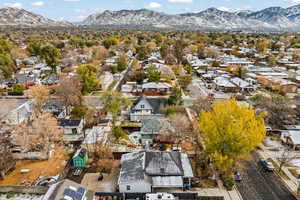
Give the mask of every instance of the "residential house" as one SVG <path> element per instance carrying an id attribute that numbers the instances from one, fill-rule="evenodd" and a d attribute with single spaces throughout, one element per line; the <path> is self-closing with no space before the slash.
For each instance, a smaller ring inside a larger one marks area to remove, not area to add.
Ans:
<path id="1" fill-rule="evenodd" d="M 285 143 L 290 146 L 294 149 L 300 149 L 300 130 L 283 130 L 281 134 L 281 140 Z"/>
<path id="2" fill-rule="evenodd" d="M 4 113 L 2 117 L 3 117 L 2 120 L 3 120 L 8 124 L 15 125 L 23 122 L 27 120 L 29 120 L 32 115 L 33 111 L 33 101 L 30 100 L 18 105 L 17 107 L 11 110 L 7 113 Z M 4 107 L 3 109 L 5 110 Z M 0 110 L 2 110 L 1 108 Z"/>
<path id="3" fill-rule="evenodd" d="M 149 118 L 151 119 L 146 119 L 142 120 L 142 126 L 140 131 L 138 132 L 133 132 L 129 137 L 134 144 L 138 145 L 142 145 L 147 147 L 152 144 L 157 142 L 158 143 L 162 143 L 161 139 L 165 139 L 163 143 L 174 143 L 174 137 L 169 137 L 168 133 L 175 132 L 174 128 L 171 125 L 167 119 L 163 118 Z"/>
<path id="4" fill-rule="evenodd" d="M 163 115 L 163 113 L 162 108 L 166 106 L 167 104 L 167 99 L 165 98 L 148 98 L 143 95 L 142 95 L 134 102 L 129 115 L 130 121 L 140 122 L 141 121 L 145 119 L 147 119 L 155 117 L 162 117 Z"/>
<path id="5" fill-rule="evenodd" d="M 126 84 L 123 84 L 121 87 L 121 91 L 125 93 L 129 93 L 134 92 L 135 88 L 136 90 L 137 82 L 126 82 Z"/>
<path id="6" fill-rule="evenodd" d="M 59 75 L 57 74 L 51 74 L 49 75 L 43 79 L 42 83 L 45 85 L 53 85 L 58 83 L 59 79 Z"/>
<path id="7" fill-rule="evenodd" d="M 42 108 L 42 109 L 44 112 L 48 112 L 59 118 L 65 118 L 66 116 L 66 110 L 63 102 L 57 99 L 51 99 L 50 101 L 45 104 Z"/>
<path id="8" fill-rule="evenodd" d="M 236 85 L 239 89 L 239 91 L 243 93 L 246 92 L 246 93 L 253 92 L 255 90 L 253 86 L 254 85 L 252 85 L 248 82 L 240 78 L 236 77 L 234 79 L 233 77 L 230 81 Z"/>
<path id="9" fill-rule="evenodd" d="M 36 84 L 35 83 L 36 77 L 32 76 L 25 75 L 19 74 L 17 75 L 13 78 L 10 80 L 9 81 L 9 85 L 12 86 L 14 84 L 21 84 L 25 86 L 26 87 L 32 86 Z"/>
<path id="10" fill-rule="evenodd" d="M 92 127 L 91 129 L 87 129 L 85 132 L 85 137 L 83 143 L 89 150 L 89 151 L 93 151 L 96 150 L 95 147 L 95 145 L 105 145 L 108 139 L 108 135 L 111 131 L 111 128 L 109 123 L 103 123 L 103 126 L 101 126 L 101 121 L 100 124 L 97 126 Z"/>
<path id="11" fill-rule="evenodd" d="M 215 87 L 215 90 L 220 91 L 234 93 L 238 92 L 239 88 L 234 84 L 231 82 L 230 82 L 228 78 L 223 77 L 219 76 L 221 77 L 216 77 L 213 82 Z"/>
<path id="12" fill-rule="evenodd" d="M 79 149 L 78 149 L 72 158 L 72 163 L 73 167 L 78 168 L 84 168 L 86 166 L 88 159 L 88 153 L 86 149 L 81 149 L 83 148 Z"/>
<path id="13" fill-rule="evenodd" d="M 45 195 L 44 195 L 42 200 L 93 200 L 95 195 L 95 192 L 87 189 L 85 188 L 81 185 L 70 180 L 66 179 L 62 181 L 61 181 L 50 186 L 50 187 Z"/>
<path id="14" fill-rule="evenodd" d="M 81 119 L 70 119 L 60 118 L 62 119 L 58 119 L 58 121 L 59 127 L 63 129 L 64 135 L 63 137 L 64 141 L 71 142 L 73 142 L 82 141 L 84 136 L 83 133 L 83 120 Z"/>
<path id="15" fill-rule="evenodd" d="M 142 93 L 145 95 L 151 96 L 162 95 L 167 95 L 170 91 L 172 87 L 170 84 L 166 83 L 160 83 L 150 82 L 148 83 L 144 83 L 142 86 Z"/>
<path id="16" fill-rule="evenodd" d="M 298 84 L 288 80 L 281 78 L 270 76 L 260 76 L 256 78 L 261 84 L 268 88 L 272 88 L 270 89 L 281 91 L 287 93 L 296 93 L 298 90 Z"/>
<path id="17" fill-rule="evenodd" d="M 187 155 L 183 153 L 170 151 L 155 151 L 151 152 L 147 151 L 142 151 L 138 152 L 135 152 L 122 155 L 121 162 L 121 167 L 118 182 L 119 191 L 122 192 L 132 193 L 139 192 L 146 192 L 144 193 L 154 192 L 160 189 L 182 189 L 186 187 L 190 187 L 190 181 L 193 176 L 192 168 Z"/>

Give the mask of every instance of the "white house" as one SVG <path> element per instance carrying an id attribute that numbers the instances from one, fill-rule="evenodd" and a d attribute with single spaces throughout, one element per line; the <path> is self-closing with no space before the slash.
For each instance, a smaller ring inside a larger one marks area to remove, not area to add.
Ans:
<path id="1" fill-rule="evenodd" d="M 284 130 L 283 132 L 282 130 L 281 136 L 281 140 L 285 143 L 291 146 L 292 146 L 293 149 L 300 149 L 300 130 Z"/>
<path id="2" fill-rule="evenodd" d="M 147 98 L 143 95 L 142 95 L 135 101 L 129 115 L 130 121 L 133 121 L 138 122 L 144 119 L 148 119 L 150 118 L 163 116 L 162 108 L 166 105 L 167 105 L 167 99 L 163 98 Z"/>
<path id="3" fill-rule="evenodd" d="M 118 180 L 118 185 L 120 193 L 121 192 L 133 193 L 138 192 L 146 192 L 144 193 L 154 192 L 157 190 L 165 188 L 170 189 L 183 189 L 184 186 L 190 186 L 190 180 L 193 176 L 192 168 L 188 159 L 187 154 L 182 153 L 178 152 L 166 151 L 157 151 L 149 152 L 141 151 L 125 154 L 123 155 L 121 161 L 121 168 Z"/>
<path id="4" fill-rule="evenodd" d="M 59 127 L 63 129 L 63 133 L 64 133 L 63 139 L 68 142 L 80 141 L 83 140 L 83 131 L 82 133 L 83 127 L 83 120 L 81 119 L 58 119 L 58 121 Z"/>
<path id="5" fill-rule="evenodd" d="M 5 122 L 9 124 L 15 125 L 21 123 L 30 118 L 33 112 L 33 101 L 27 101 L 18 107 L 9 112 L 4 118 Z"/>

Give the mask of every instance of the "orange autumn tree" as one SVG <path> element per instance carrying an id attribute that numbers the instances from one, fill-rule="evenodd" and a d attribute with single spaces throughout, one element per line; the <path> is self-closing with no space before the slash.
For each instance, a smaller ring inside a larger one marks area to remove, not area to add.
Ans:
<path id="1" fill-rule="evenodd" d="M 233 100 L 222 101 L 218 101 L 213 104 L 211 110 L 207 111 L 201 110 L 199 126 L 202 138 L 203 138 L 208 156 L 214 161 L 216 168 L 220 171 L 222 175 L 230 175 L 238 162 L 246 155 L 257 147 L 261 143 L 265 136 L 265 126 L 263 116 L 262 114 L 257 114 L 254 109 L 246 107 L 245 105 L 238 105 L 236 101 L 232 99 Z"/>

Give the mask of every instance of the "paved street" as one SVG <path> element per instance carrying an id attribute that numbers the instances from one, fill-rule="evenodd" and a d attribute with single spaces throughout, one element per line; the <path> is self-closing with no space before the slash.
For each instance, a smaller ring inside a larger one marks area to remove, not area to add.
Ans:
<path id="1" fill-rule="evenodd" d="M 260 164 L 258 164 L 258 153 L 252 153 L 252 160 L 246 161 L 244 163 L 244 168 L 241 173 L 243 179 L 241 183 L 237 184 L 238 189 L 244 200 L 297 200 L 289 191 L 282 182 L 277 175 L 271 172 L 267 172 L 263 170 Z"/>

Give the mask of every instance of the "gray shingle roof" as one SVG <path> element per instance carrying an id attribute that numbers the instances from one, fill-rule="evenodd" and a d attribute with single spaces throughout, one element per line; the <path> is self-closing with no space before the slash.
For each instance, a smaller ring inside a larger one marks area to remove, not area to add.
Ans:
<path id="1" fill-rule="evenodd" d="M 145 153 L 143 152 L 135 152 L 133 153 L 129 153 L 122 156 L 121 164 L 122 166 L 120 172 L 119 178 L 118 180 L 118 184 L 122 184 L 139 181 L 144 180 L 146 178 L 143 170 L 144 158 Z"/>
<path id="2" fill-rule="evenodd" d="M 147 152 L 143 151 L 124 154 L 121 160 L 121 168 L 119 177 L 118 184 L 126 184 L 139 182 L 143 181 L 149 183 L 154 184 L 153 181 L 156 181 L 156 184 L 161 186 L 166 185 L 172 186 L 173 185 L 177 185 L 176 183 L 172 183 L 169 181 L 178 180 L 182 180 L 182 177 L 193 177 L 192 169 L 186 154 L 183 154 L 179 152 L 159 151 Z M 165 178 L 163 177 L 174 177 L 172 178 Z"/>
<path id="3" fill-rule="evenodd" d="M 147 175 L 160 176 L 183 176 L 183 170 L 181 160 L 181 156 L 179 152 L 171 152 L 162 151 L 158 152 L 146 152 L 145 157 L 145 171 Z"/>

